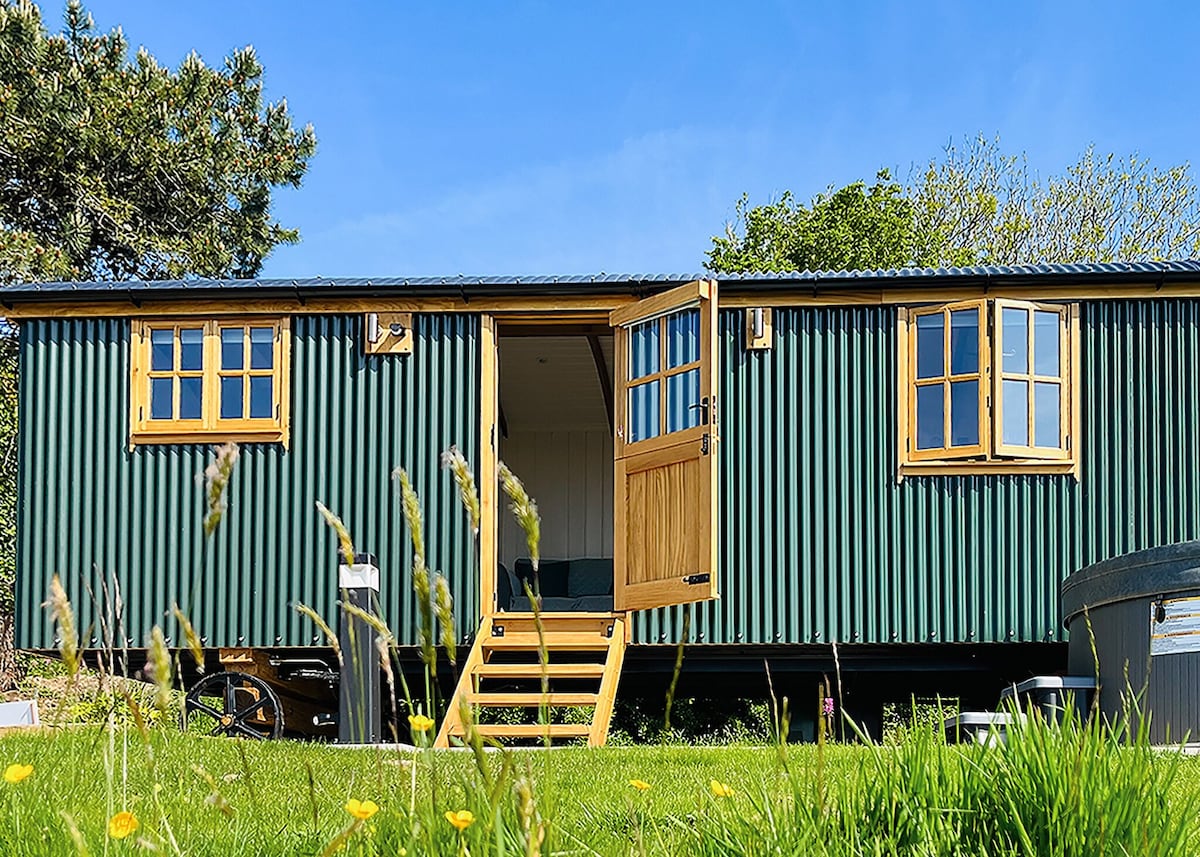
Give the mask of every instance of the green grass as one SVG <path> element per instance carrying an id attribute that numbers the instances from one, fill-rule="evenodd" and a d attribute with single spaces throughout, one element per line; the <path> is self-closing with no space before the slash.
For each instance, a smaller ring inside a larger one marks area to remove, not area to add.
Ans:
<path id="1" fill-rule="evenodd" d="M 0 783 L 0 854 L 15 855 L 159 853 L 203 856 L 321 854 L 350 828 L 345 854 L 459 854 L 531 854 L 527 843 L 544 827 L 540 853 L 611 854 L 1191 854 L 1199 843 L 1194 820 L 1200 796 L 1200 760 L 1103 742 L 1081 729 L 1063 736 L 1038 727 L 1005 750 L 946 747 L 920 731 L 896 747 L 794 746 L 786 750 L 786 771 L 777 748 L 647 746 L 489 754 L 486 769 L 499 785 L 490 797 L 470 753 L 414 754 L 285 742 L 263 743 L 204 738 L 156 729 L 145 743 L 137 731 L 84 727 L 0 737 L 0 768 L 14 762 L 33 764 L 35 773 L 19 784 Z M 125 808 L 139 817 L 138 833 L 121 841 L 106 838 L 107 818 Z M 379 814 L 358 826 L 344 808 L 349 798 L 374 800 Z M 478 817 L 461 837 L 442 815 L 466 807 Z M 709 786 L 713 778 L 734 788 L 729 798 L 713 797 Z M 1055 836 L 1065 837 L 1061 850 L 1045 849 Z M 629 786 L 631 778 L 651 784 L 646 792 Z M 1175 834 L 1193 839 L 1172 846 Z M 83 847 L 72 841 L 72 823 Z"/>

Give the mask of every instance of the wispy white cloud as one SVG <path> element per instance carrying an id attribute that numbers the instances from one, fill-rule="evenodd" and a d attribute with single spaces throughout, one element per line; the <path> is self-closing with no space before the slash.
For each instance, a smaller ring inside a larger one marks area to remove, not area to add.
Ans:
<path id="1" fill-rule="evenodd" d="M 711 235 L 718 232 L 756 164 L 771 149 L 766 133 L 752 130 L 715 130 L 691 126 L 653 132 L 623 140 L 613 149 L 588 156 L 527 165 L 474 186 L 451 187 L 440 197 L 418 201 L 404 207 L 369 212 L 304 237 L 309 265 L 315 257 L 325 273 L 474 273 L 571 272 L 603 270 L 699 270 Z"/>

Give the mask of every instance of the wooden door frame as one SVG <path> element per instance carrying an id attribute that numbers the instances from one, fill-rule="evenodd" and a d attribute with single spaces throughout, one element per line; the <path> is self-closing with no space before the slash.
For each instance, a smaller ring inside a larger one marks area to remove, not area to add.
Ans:
<path id="1" fill-rule="evenodd" d="M 579 308 L 573 307 L 568 299 L 560 305 L 546 312 L 481 313 L 480 326 L 479 467 L 480 523 L 479 552 L 480 574 L 480 620 L 491 618 L 499 612 L 496 603 L 499 548 L 499 524 L 502 505 L 498 483 L 498 386 L 499 382 L 498 341 L 504 327 L 520 331 L 520 335 L 531 335 L 531 328 L 545 328 L 547 336 L 554 335 L 555 328 L 571 330 L 574 334 L 589 326 L 609 328 L 609 312 L 621 304 L 615 300 L 611 306 L 598 310 L 583 302 Z"/>

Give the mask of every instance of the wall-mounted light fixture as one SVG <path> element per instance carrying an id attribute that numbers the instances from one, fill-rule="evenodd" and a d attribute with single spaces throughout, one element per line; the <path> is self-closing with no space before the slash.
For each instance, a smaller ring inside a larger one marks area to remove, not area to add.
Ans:
<path id="1" fill-rule="evenodd" d="M 757 307 L 747 309 L 745 314 L 746 346 L 747 350 L 769 350 L 772 345 L 772 312 L 770 308 Z"/>
<path id="2" fill-rule="evenodd" d="M 413 349 L 412 313 L 402 312 L 367 312 L 364 318 L 364 349 L 367 354 L 411 354 Z"/>

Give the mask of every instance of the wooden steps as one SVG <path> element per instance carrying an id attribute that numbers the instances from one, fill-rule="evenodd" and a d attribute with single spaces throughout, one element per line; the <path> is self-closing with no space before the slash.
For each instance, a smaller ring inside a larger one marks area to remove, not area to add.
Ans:
<path id="1" fill-rule="evenodd" d="M 441 748 L 465 736 L 461 705 L 466 703 L 478 734 L 497 742 L 585 739 L 591 747 L 606 743 L 626 642 L 626 627 L 623 615 L 562 613 L 542 614 L 540 635 L 533 614 L 503 614 L 484 619 L 434 744 Z M 557 722 L 567 711 L 579 711 L 592 708 L 590 722 L 579 722 L 579 714 L 571 715 L 572 722 Z M 519 722 L 487 722 L 506 715 Z M 549 709 L 550 723 L 537 721 Z M 548 663 L 543 664 L 541 652 L 543 645 Z"/>
<path id="2" fill-rule="evenodd" d="M 481 724 L 475 727 L 484 737 L 507 737 L 542 738 L 548 734 L 551 738 L 560 737 L 569 737 L 580 738 L 590 736 L 591 724 L 573 724 L 551 723 L 547 724 Z"/>
<path id="3" fill-rule="evenodd" d="M 482 707 L 540 707 L 543 703 L 543 696 L 540 692 L 524 693 L 480 693 L 470 692 L 465 695 L 468 703 Z M 545 698 L 546 704 L 553 706 L 592 706 L 597 704 L 599 697 L 597 693 L 560 693 L 550 693 Z"/>

